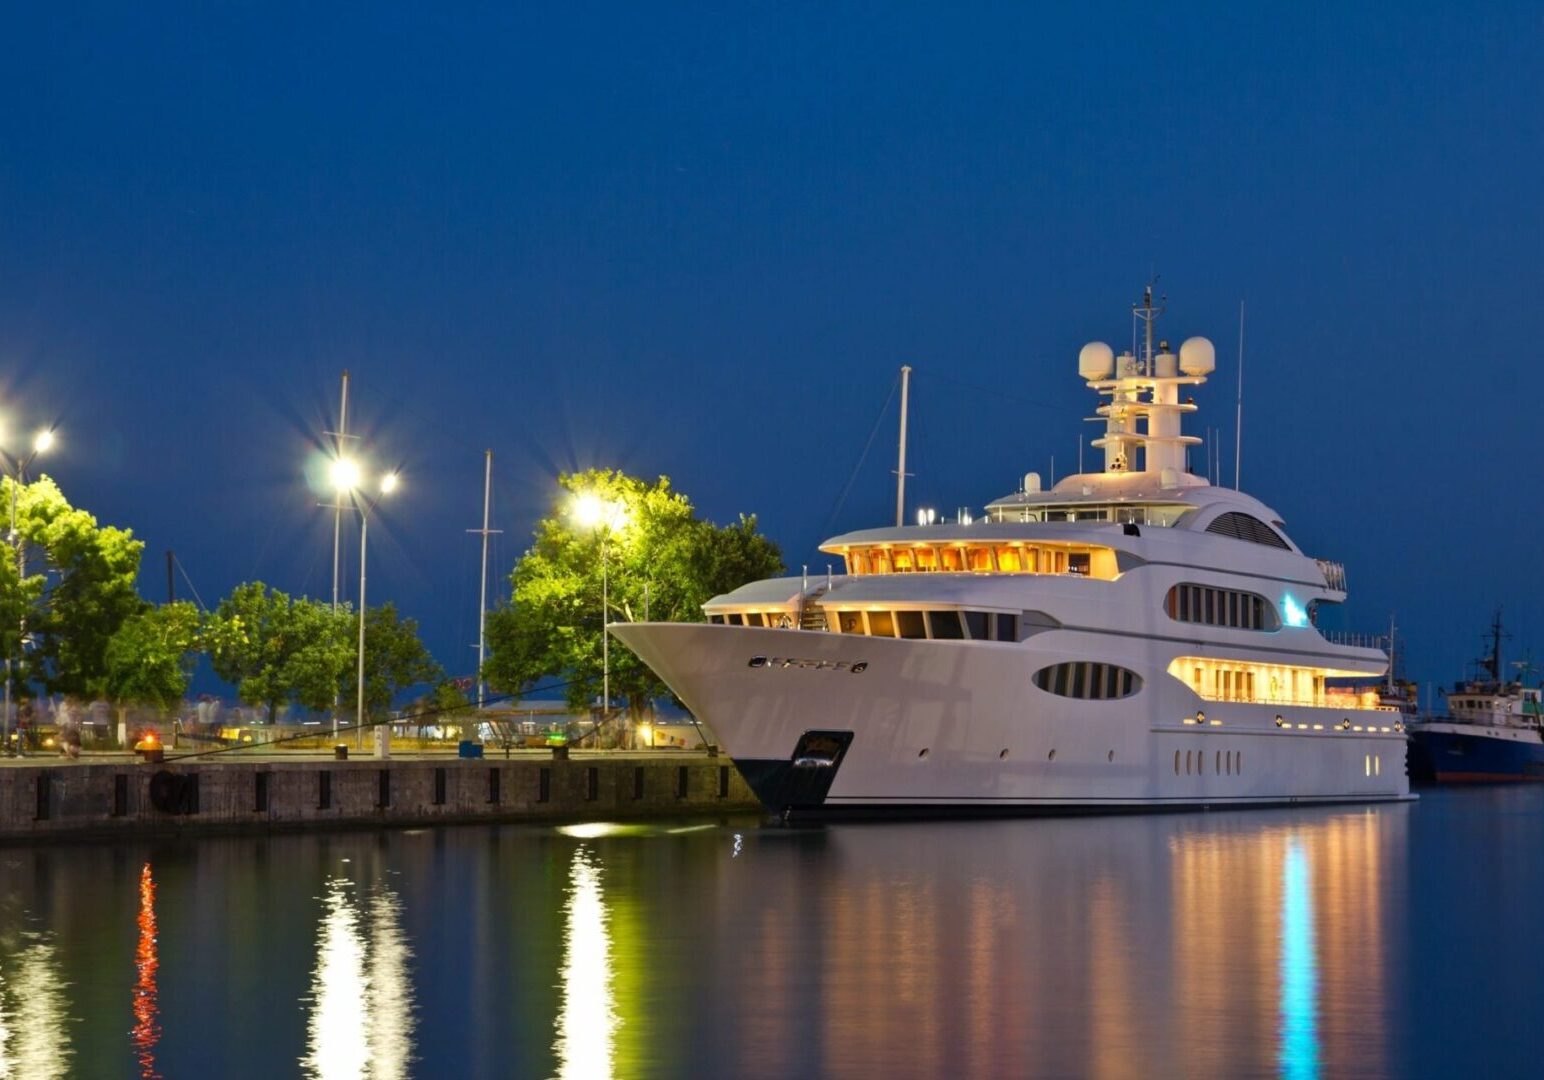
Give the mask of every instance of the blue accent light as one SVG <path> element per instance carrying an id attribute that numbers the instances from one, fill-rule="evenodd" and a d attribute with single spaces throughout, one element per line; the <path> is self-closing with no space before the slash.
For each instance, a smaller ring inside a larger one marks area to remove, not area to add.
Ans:
<path id="1" fill-rule="evenodd" d="M 1283 868 L 1279 971 L 1280 987 L 1279 1014 L 1280 1025 L 1279 1050 L 1280 1075 L 1297 1080 L 1318 1077 L 1320 1069 L 1317 1029 L 1317 963 L 1309 862 L 1297 837 L 1288 841 Z"/>
<path id="2" fill-rule="evenodd" d="M 1289 594 L 1283 595 L 1282 606 L 1284 624 L 1291 627 L 1306 627 L 1309 621 L 1306 609 Z"/>

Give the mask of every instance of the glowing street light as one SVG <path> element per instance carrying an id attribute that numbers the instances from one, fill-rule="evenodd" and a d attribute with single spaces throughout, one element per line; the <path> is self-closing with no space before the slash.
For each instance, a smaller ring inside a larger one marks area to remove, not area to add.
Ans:
<path id="1" fill-rule="evenodd" d="M 25 459 L 13 458 L 0 449 L 0 460 L 11 483 L 9 542 L 15 547 L 18 581 L 25 578 L 25 548 L 20 539 L 17 527 L 17 506 L 19 486 L 25 482 L 26 470 L 39 455 L 48 452 L 55 443 L 55 434 L 52 429 L 44 428 L 35 435 L 30 453 Z M 13 659 L 8 648 L 5 663 L 4 711 L 3 722 L 4 748 L 9 750 L 11 741 L 12 691 Z M 19 626 L 18 647 L 25 634 L 25 614 Z M 15 750 L 19 755 L 22 749 L 19 742 Z"/>
<path id="2" fill-rule="evenodd" d="M 609 687 L 609 634 L 607 630 L 609 614 L 608 557 L 608 541 L 611 533 L 621 528 L 626 522 L 626 508 L 620 501 L 608 500 L 592 492 L 585 492 L 575 496 L 570 508 L 570 513 L 575 523 L 597 534 L 601 555 L 602 587 L 603 701 L 602 722 L 606 718 L 611 706 Z"/>
<path id="3" fill-rule="evenodd" d="M 351 459 L 341 457 L 334 460 L 329 467 L 329 478 L 336 492 L 340 494 L 348 494 L 358 488 L 361 480 L 361 472 L 358 465 Z"/>

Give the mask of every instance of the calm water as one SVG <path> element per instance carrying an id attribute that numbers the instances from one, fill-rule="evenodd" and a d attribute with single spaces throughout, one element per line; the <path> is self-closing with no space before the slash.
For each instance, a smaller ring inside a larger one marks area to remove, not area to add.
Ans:
<path id="1" fill-rule="evenodd" d="M 786 830 L 742 824 L 550 829 L 496 827 L 0 851 L 0 1076 L 316 1077 L 521 1076 L 1539 1075 L 1544 1045 L 1544 789 L 1429 792 L 1417 806 Z"/>

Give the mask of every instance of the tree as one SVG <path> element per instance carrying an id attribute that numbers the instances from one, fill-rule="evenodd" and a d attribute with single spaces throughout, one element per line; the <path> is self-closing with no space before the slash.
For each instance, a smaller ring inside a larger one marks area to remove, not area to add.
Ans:
<path id="1" fill-rule="evenodd" d="M 400 617 L 393 603 L 367 609 L 365 626 L 365 703 L 367 715 L 380 716 L 388 711 L 401 691 L 418 685 L 439 683 L 444 677 L 444 670 L 432 658 L 420 640 L 416 620 Z M 343 700 L 347 709 L 357 700 L 357 639 L 350 650 L 352 661 L 344 673 Z M 350 617 L 357 635 L 357 617 Z"/>
<path id="2" fill-rule="evenodd" d="M 108 643 L 126 620 L 147 607 L 137 593 L 136 584 L 144 544 L 128 530 L 98 524 L 95 516 L 71 506 L 51 479 L 45 476 L 18 489 L 17 526 L 23 544 L 40 548 L 50 574 L 22 586 L 32 598 L 26 627 L 35 644 L 29 656 L 27 679 L 41 681 L 47 691 L 86 698 L 106 691 Z M 7 504 L 11 494 L 8 480 L 2 491 Z"/>
<path id="3" fill-rule="evenodd" d="M 239 585 L 209 617 L 203 638 L 217 676 L 236 685 L 240 698 L 249 704 L 267 706 L 270 721 L 276 721 L 280 706 L 292 700 L 315 711 L 331 708 L 354 653 L 350 631 L 353 619 L 346 609 L 335 612 L 324 604 L 304 598 L 294 599 L 257 581 Z"/>
<path id="4" fill-rule="evenodd" d="M 605 559 L 610 621 L 647 617 L 657 621 L 699 620 L 703 602 L 752 580 L 782 574 L 784 567 L 778 547 L 758 532 L 755 517 L 742 515 L 736 523 L 722 528 L 697 517 L 690 502 L 663 477 L 653 484 L 615 471 L 596 470 L 559 477 L 559 493 L 550 514 L 537 524 L 533 544 L 511 573 L 511 600 L 490 614 L 486 633 L 491 650 L 484 675 L 499 688 L 513 692 L 544 676 L 567 676 L 569 705 L 582 708 L 602 692 L 602 563 Z M 635 719 L 668 690 L 646 666 L 617 642 L 612 642 L 610 672 L 613 694 L 625 698 Z M 611 524 L 596 530 L 575 524 L 569 511 L 575 497 L 592 494 L 622 509 Z"/>
<path id="5" fill-rule="evenodd" d="M 175 708 L 182 702 L 191 678 L 200 638 L 202 618 L 192 603 L 181 601 L 147 609 L 126 619 L 109 641 L 106 651 L 105 695 L 121 707 L 133 704 L 151 705 L 163 711 Z"/>

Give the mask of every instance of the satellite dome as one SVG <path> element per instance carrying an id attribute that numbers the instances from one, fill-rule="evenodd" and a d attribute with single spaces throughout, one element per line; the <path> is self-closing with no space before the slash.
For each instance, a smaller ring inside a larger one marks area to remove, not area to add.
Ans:
<path id="1" fill-rule="evenodd" d="M 1211 341 L 1203 337 L 1190 337 L 1181 345 L 1179 353 L 1179 368 L 1186 376 L 1205 376 L 1215 371 L 1215 349 Z"/>
<path id="2" fill-rule="evenodd" d="M 1114 369 L 1114 354 L 1110 346 L 1102 342 L 1092 342 L 1085 345 L 1080 351 L 1078 365 L 1079 374 L 1086 381 L 1096 381 L 1109 378 Z"/>

